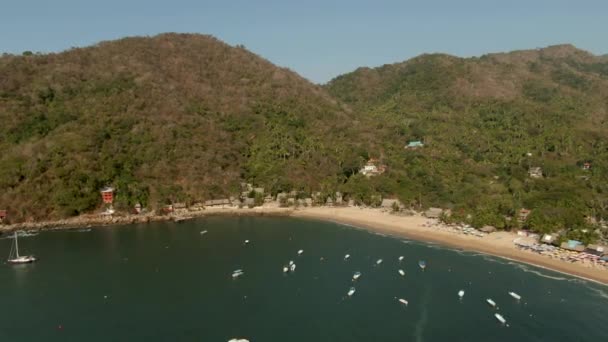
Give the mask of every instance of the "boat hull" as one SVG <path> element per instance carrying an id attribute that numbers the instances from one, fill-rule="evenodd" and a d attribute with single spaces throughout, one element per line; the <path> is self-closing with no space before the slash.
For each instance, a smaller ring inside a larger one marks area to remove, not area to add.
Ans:
<path id="1" fill-rule="evenodd" d="M 37 261 L 37 258 L 36 258 L 32 256 L 28 256 L 26 257 L 21 257 L 7 260 L 7 263 L 16 265 L 17 264 L 28 264 Z"/>

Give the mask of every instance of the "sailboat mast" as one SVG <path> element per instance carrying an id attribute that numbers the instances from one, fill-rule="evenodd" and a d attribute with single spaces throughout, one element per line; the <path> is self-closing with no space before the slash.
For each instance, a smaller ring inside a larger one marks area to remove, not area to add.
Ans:
<path id="1" fill-rule="evenodd" d="M 17 231 L 16 233 L 15 231 L 14 235 L 15 241 L 16 257 L 19 258 L 18 245 Z"/>

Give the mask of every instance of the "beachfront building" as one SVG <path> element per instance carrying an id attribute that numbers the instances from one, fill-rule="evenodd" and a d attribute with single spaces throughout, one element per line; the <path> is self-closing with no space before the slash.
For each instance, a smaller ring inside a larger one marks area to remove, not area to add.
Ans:
<path id="1" fill-rule="evenodd" d="M 571 251 L 582 252 L 586 249 L 582 242 L 575 240 L 569 240 L 566 242 L 564 242 L 559 246 L 563 249 L 569 250 Z"/>
<path id="2" fill-rule="evenodd" d="M 227 206 L 231 206 L 231 203 L 229 199 L 216 199 L 214 200 L 208 200 L 204 202 L 204 206 L 207 207 L 219 207 L 223 208 Z"/>
<path id="3" fill-rule="evenodd" d="M 440 218 L 443 212 L 444 211 L 440 208 L 430 208 L 423 214 L 428 218 Z"/>
<path id="4" fill-rule="evenodd" d="M 113 202 L 113 198 L 114 188 L 110 187 L 105 187 L 100 191 L 101 193 L 102 199 L 105 204 L 112 204 Z"/>
<path id="5" fill-rule="evenodd" d="M 398 199 L 382 199 L 381 206 L 384 209 L 388 210 L 392 210 L 396 208 L 397 210 L 401 210 L 405 207 L 404 206 Z"/>
<path id="6" fill-rule="evenodd" d="M 136 214 L 140 214 L 142 210 L 142 207 L 140 203 L 136 203 L 134 207 L 134 213 Z"/>
<path id="7" fill-rule="evenodd" d="M 547 234 L 543 235 L 540 241 L 541 242 L 547 244 L 552 244 L 556 241 L 557 237 L 557 235 L 553 234 Z"/>
<path id="8" fill-rule="evenodd" d="M 0 210 L 0 223 L 1 223 L 6 219 L 7 215 L 7 211 L 5 210 Z"/>
<path id="9" fill-rule="evenodd" d="M 528 171 L 529 177 L 532 178 L 542 178 L 543 176 L 542 168 L 540 167 L 530 167 Z"/>
<path id="10" fill-rule="evenodd" d="M 486 225 L 481 228 L 480 229 L 481 232 L 488 233 L 488 234 L 491 233 L 495 232 L 497 230 L 494 226 Z"/>
<path id="11" fill-rule="evenodd" d="M 414 141 L 409 141 L 407 145 L 406 144 L 405 149 L 415 149 L 420 148 L 424 146 L 423 142 L 419 140 L 412 140 Z"/>
<path id="12" fill-rule="evenodd" d="M 602 256 L 608 253 L 608 247 L 600 245 L 594 244 L 590 244 L 586 247 L 585 252 L 587 253 L 595 255 Z"/>
<path id="13" fill-rule="evenodd" d="M 591 168 L 591 163 L 589 162 L 585 162 L 584 164 L 583 162 L 582 169 L 585 170 L 590 170 Z"/>

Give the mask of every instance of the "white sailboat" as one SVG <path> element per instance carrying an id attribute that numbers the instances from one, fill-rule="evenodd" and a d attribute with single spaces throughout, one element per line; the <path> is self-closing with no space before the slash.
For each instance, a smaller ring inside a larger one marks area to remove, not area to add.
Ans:
<path id="1" fill-rule="evenodd" d="M 459 298 L 462 299 L 465 293 L 465 292 L 464 290 L 460 290 L 458 293 Z"/>
<path id="2" fill-rule="evenodd" d="M 401 276 L 405 276 L 405 272 L 401 269 L 399 269 L 398 272 Z"/>
<path id="3" fill-rule="evenodd" d="M 19 254 L 18 243 L 18 235 L 15 231 L 14 236 L 14 241 L 7 262 L 11 264 L 23 264 L 35 262 L 37 260 L 35 256 L 31 255 L 27 256 L 20 256 Z"/>

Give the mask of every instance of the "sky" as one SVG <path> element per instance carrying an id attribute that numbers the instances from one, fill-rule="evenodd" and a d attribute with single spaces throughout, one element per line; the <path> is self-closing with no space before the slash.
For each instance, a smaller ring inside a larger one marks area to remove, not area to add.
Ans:
<path id="1" fill-rule="evenodd" d="M 231 45 L 242 44 L 248 49 L 280 66 L 290 68 L 315 83 L 324 83 L 337 76 L 363 66 L 373 67 L 403 61 L 423 53 L 441 52 L 463 57 L 478 56 L 487 53 L 536 48 L 557 44 L 569 43 L 595 54 L 608 54 L 608 0 L 416 0 L 368 0 L 225 0 L 221 1 L 201 0 L 0 0 L 0 53 L 55 52 L 128 36 L 150 36 L 165 32 L 181 32 L 210 34 Z"/>

